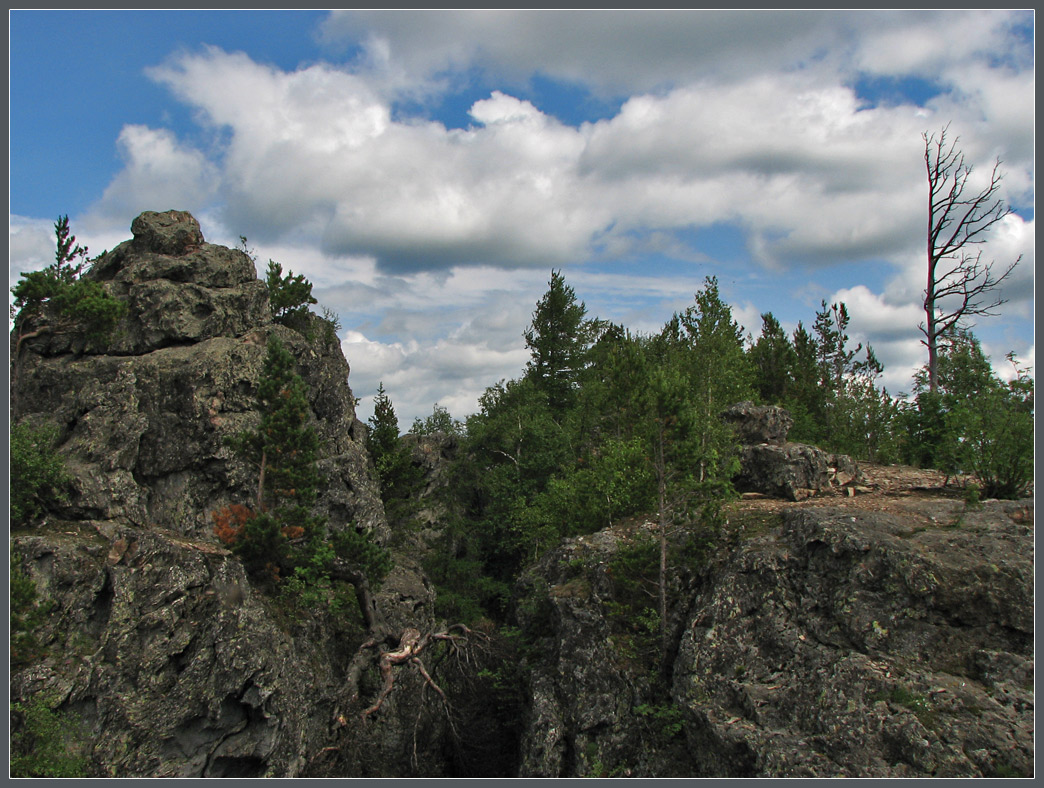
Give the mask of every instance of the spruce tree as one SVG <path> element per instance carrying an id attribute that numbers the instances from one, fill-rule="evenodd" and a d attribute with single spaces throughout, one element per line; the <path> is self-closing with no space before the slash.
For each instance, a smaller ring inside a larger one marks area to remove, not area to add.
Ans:
<path id="1" fill-rule="evenodd" d="M 296 328 L 302 325 L 310 304 L 316 304 L 317 300 L 312 295 L 312 284 L 302 275 L 295 275 L 290 270 L 286 277 L 282 277 L 282 267 L 280 263 L 269 260 L 266 278 L 274 319 L 281 324 Z"/>
<path id="2" fill-rule="evenodd" d="M 573 403 L 576 385 L 583 367 L 588 344 L 587 338 L 586 307 L 582 301 L 578 303 L 573 288 L 566 284 L 561 272 L 553 270 L 548 290 L 537 304 L 530 327 L 524 334 L 527 346 L 533 355 L 525 373 L 546 396 L 553 412 L 560 414 Z"/>
<path id="3" fill-rule="evenodd" d="M 321 530 L 322 521 L 310 514 L 321 478 L 317 467 L 319 440 L 315 429 L 309 422 L 310 409 L 305 382 L 295 371 L 294 358 L 277 337 L 273 335 L 268 341 L 267 352 L 257 390 L 257 400 L 261 418 L 258 428 L 241 434 L 229 441 L 236 452 L 259 470 L 253 515 L 243 523 L 242 539 L 235 546 L 248 565 L 255 569 L 271 565 L 272 570 L 289 568 L 293 563 L 289 542 L 309 539 Z"/>
<path id="4" fill-rule="evenodd" d="M 407 520 L 416 508 L 414 489 L 420 479 L 421 470 L 413 465 L 409 450 L 400 439 L 398 419 L 392 402 L 386 393 L 382 382 L 375 397 L 374 414 L 369 420 L 370 428 L 367 445 L 376 470 L 382 499 L 388 517 L 392 522 Z"/>
<path id="5" fill-rule="evenodd" d="M 295 359 L 275 334 L 270 338 L 256 396 L 261 417 L 258 427 L 228 440 L 234 451 L 257 469 L 258 477 L 254 510 L 236 504 L 213 514 L 216 534 L 233 548 L 253 574 L 276 581 L 292 576 L 292 587 L 313 601 L 322 600 L 334 581 L 346 581 L 354 585 L 361 615 L 369 630 L 374 624 L 372 590 L 391 567 L 388 552 L 372 541 L 367 533 L 358 532 L 351 524 L 336 533 L 329 533 L 325 519 L 314 515 L 313 509 L 322 479 L 318 466 L 320 440 L 311 420 L 307 386 L 295 370 Z"/>
<path id="6" fill-rule="evenodd" d="M 794 369 L 797 359 L 795 350 L 779 322 L 770 311 L 761 315 L 763 323 L 761 334 L 749 352 L 749 356 L 754 374 L 754 383 L 761 401 L 766 404 L 781 405 L 793 391 Z"/>

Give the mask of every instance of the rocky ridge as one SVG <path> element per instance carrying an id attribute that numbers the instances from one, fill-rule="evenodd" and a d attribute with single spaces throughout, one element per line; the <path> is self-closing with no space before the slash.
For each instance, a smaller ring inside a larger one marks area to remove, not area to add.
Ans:
<path id="1" fill-rule="evenodd" d="M 523 740 L 523 776 L 669 776 L 794 777 L 1027 776 L 1033 774 L 1033 501 L 988 501 L 977 507 L 920 487 L 921 473 L 908 470 L 913 483 L 897 483 L 896 469 L 868 467 L 868 495 L 834 496 L 801 503 L 757 498 L 736 503 L 728 511 L 732 548 L 714 556 L 704 568 L 677 567 L 671 588 L 674 641 L 667 688 L 656 690 L 657 666 L 635 663 L 627 632 L 614 617 L 616 557 L 655 533 L 655 523 L 638 519 L 573 539 L 546 556 L 522 583 L 533 615 L 542 618 L 542 658 L 534 665 L 531 708 Z"/>
<path id="2" fill-rule="evenodd" d="M 322 610 L 299 615 L 253 588 L 242 567 L 212 535 L 211 511 L 250 498 L 255 479 L 228 451 L 223 439 L 256 423 L 254 393 L 268 336 L 276 334 L 291 351 L 311 393 L 312 416 L 326 448 L 321 467 L 330 481 L 318 505 L 334 528 L 367 528 L 381 544 L 394 545 L 348 385 L 349 365 L 316 318 L 305 333 L 275 323 L 249 256 L 207 242 L 190 214 L 145 212 L 132 225 L 133 239 L 102 256 L 88 273 L 128 305 L 128 314 L 109 343 L 92 345 L 74 334 L 40 334 L 22 345 L 14 417 L 59 426 L 59 448 L 75 480 L 69 501 L 32 529 L 11 534 L 14 561 L 53 607 L 39 634 L 49 656 L 11 672 L 12 699 L 45 697 L 75 719 L 99 776 L 461 776 L 456 748 L 514 764 L 520 776 L 1013 776 L 1033 773 L 1033 500 L 965 505 L 929 473 L 864 465 L 786 440 L 786 412 L 743 404 L 729 411 L 743 438 L 743 499 L 733 504 L 716 552 L 684 553 L 670 575 L 670 652 L 665 671 L 649 662 L 649 623 L 620 612 L 649 589 L 625 584 L 628 563 L 654 526 L 640 517 L 562 543 L 531 567 L 518 586 L 518 622 L 533 639 L 525 657 L 525 711 L 510 726 L 517 752 L 507 754 L 482 683 L 463 671 L 445 685 L 455 707 L 477 721 L 460 741 L 449 738 L 441 705 L 415 701 L 433 694 L 416 672 L 402 672 L 379 714 L 359 723 L 345 704 L 345 676 L 363 633 L 338 630 Z M 377 599 L 388 632 L 432 629 L 434 592 L 419 566 L 425 544 L 437 544 L 440 509 L 430 506 L 419 539 L 407 538 Z M 447 483 L 442 470 L 457 449 L 452 435 L 414 439 L 412 450 L 430 493 Z"/>
<path id="3" fill-rule="evenodd" d="M 367 529 L 381 545 L 391 537 L 348 382 L 349 368 L 337 342 L 315 318 L 305 334 L 273 322 L 266 289 L 243 252 L 205 243 L 197 221 L 186 212 L 143 213 L 132 224 L 133 239 L 102 255 L 87 274 L 128 305 L 127 315 L 107 343 L 89 344 L 76 334 L 43 333 L 22 343 L 13 419 L 59 427 L 58 447 L 73 478 L 69 499 L 33 530 L 11 534 L 14 559 L 52 608 L 39 636 L 52 656 L 11 676 L 12 699 L 46 695 L 80 719 L 93 761 L 111 776 L 298 776 L 334 738 L 348 656 L 355 646 L 308 618 L 286 620 L 286 613 L 251 586 L 242 567 L 214 537 L 211 513 L 232 503 L 251 502 L 257 474 L 234 457 L 223 439 L 257 424 L 255 393 L 269 335 L 277 335 L 294 356 L 311 395 L 312 417 L 325 449 L 320 464 L 328 482 L 317 503 L 332 528 Z M 428 726 L 427 740 L 415 744 L 416 711 L 391 697 L 379 727 L 356 731 L 355 741 L 369 753 L 356 767 L 360 773 L 413 774 L 408 754 L 417 745 L 430 774 L 443 770 L 439 720 Z M 431 624 L 432 588 L 414 562 L 398 560 L 376 600 L 388 629 Z"/>

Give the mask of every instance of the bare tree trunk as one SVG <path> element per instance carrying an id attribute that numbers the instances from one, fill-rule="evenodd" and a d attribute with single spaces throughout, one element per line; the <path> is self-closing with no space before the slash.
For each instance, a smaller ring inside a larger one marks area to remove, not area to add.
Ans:
<path id="1" fill-rule="evenodd" d="M 656 467 L 658 486 L 659 531 L 660 551 L 658 586 L 659 596 L 659 607 L 661 646 L 661 660 L 665 665 L 667 657 L 668 645 L 666 606 L 667 535 L 667 503 L 666 476 L 667 470 L 664 452 L 664 428 L 662 423 L 659 427 Z"/>
<path id="2" fill-rule="evenodd" d="M 981 252 L 972 255 L 967 248 L 985 243 L 992 227 L 1014 211 L 997 196 L 1002 178 L 999 158 L 994 164 L 989 183 L 977 193 L 964 195 L 973 167 L 966 164 L 963 153 L 956 148 L 957 138 L 947 145 L 947 127 L 937 135 L 922 134 L 928 187 L 927 283 L 924 304 L 926 323 L 920 326 L 929 354 L 928 369 L 929 389 L 934 392 L 938 385 L 938 340 L 950 329 L 968 317 L 994 315 L 993 309 L 1007 301 L 990 295 L 1008 276 L 1021 259 L 1021 255 L 998 276 L 993 273 L 994 263 L 981 261 Z"/>
<path id="3" fill-rule="evenodd" d="M 365 573 L 360 570 L 351 568 L 338 559 L 331 572 L 331 577 L 335 579 L 341 579 L 352 584 L 355 589 L 357 602 L 368 633 L 372 635 L 376 634 L 377 626 L 376 605 Z"/>
<path id="4" fill-rule="evenodd" d="M 264 512 L 263 496 L 266 470 L 266 450 L 262 448 L 262 453 L 260 463 L 259 479 L 257 491 L 257 511 L 259 514 Z"/>

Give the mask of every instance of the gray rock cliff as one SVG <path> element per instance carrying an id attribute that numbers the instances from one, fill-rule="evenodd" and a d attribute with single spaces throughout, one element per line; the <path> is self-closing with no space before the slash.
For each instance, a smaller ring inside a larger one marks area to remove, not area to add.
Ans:
<path id="1" fill-rule="evenodd" d="M 747 534 L 697 573 L 676 565 L 670 585 L 672 646 L 668 686 L 659 685 L 655 655 L 642 657 L 636 643 L 657 644 L 654 636 L 623 625 L 618 615 L 623 552 L 655 529 L 641 520 L 570 540 L 544 557 L 522 582 L 525 626 L 542 635 L 540 654 L 532 664 L 531 701 L 522 738 L 522 776 L 887 777 L 1032 775 L 1033 771 L 1033 631 L 1032 502 L 990 502 L 968 509 L 959 501 L 934 500 L 903 511 L 821 506 L 785 508 L 767 532 Z"/>
<path id="2" fill-rule="evenodd" d="M 277 334 L 293 355 L 309 390 L 313 422 L 323 444 L 320 465 L 326 480 L 317 505 L 332 529 L 368 530 L 381 545 L 391 537 L 348 382 L 349 368 L 334 335 L 315 317 L 304 334 L 273 322 L 267 292 L 249 257 L 238 251 L 206 243 L 195 219 L 185 212 L 143 213 L 132 223 L 133 238 L 100 257 L 87 274 L 128 305 L 127 315 L 107 342 L 89 344 L 74 333 L 41 335 L 24 341 L 13 398 L 15 420 L 58 426 L 58 449 L 72 477 L 67 504 L 54 506 L 45 521 L 12 535 L 13 562 L 33 583 L 49 612 L 38 634 L 47 656 L 11 675 L 12 699 L 44 697 L 72 719 L 95 774 L 115 776 L 297 776 L 314 771 L 331 745 L 346 753 L 345 774 L 440 774 L 444 768 L 441 719 L 420 719 L 414 700 L 424 689 L 420 676 L 405 674 L 379 716 L 366 726 L 345 705 L 345 670 L 364 632 L 325 609 L 299 610 L 253 588 L 241 565 L 213 535 L 212 512 L 232 503 L 251 502 L 257 473 L 235 458 L 223 440 L 258 423 L 255 394 L 269 336 Z M 432 626 L 433 591 L 414 561 L 396 562 L 376 597 L 386 630 Z"/>

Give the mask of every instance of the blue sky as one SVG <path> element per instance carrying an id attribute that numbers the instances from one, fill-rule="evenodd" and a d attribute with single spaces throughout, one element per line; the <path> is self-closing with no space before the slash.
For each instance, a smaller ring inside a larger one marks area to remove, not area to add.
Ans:
<path id="1" fill-rule="evenodd" d="M 1003 197 L 1017 211 L 996 230 L 983 253 L 999 265 L 1024 255 L 1003 292 L 1009 303 L 975 327 L 1000 368 L 1010 349 L 1031 366 L 1034 360 L 1034 65 L 1032 12 L 792 12 L 14 11 L 10 13 L 10 280 L 52 258 L 54 217 L 68 213 L 76 236 L 95 252 L 128 239 L 131 220 L 143 210 L 189 209 L 200 221 L 207 240 L 232 246 L 245 234 L 262 267 L 271 258 L 312 280 L 321 303 L 337 312 L 362 419 L 369 415 L 378 382 L 383 381 L 404 427 L 438 402 L 464 418 L 487 385 L 519 374 L 527 359 L 522 333 L 554 267 L 561 270 L 593 315 L 651 332 L 688 304 L 706 276 L 716 276 L 739 321 L 756 337 L 762 312 L 772 311 L 788 329 L 811 322 L 822 298 L 849 304 L 852 341 L 870 342 L 886 367 L 884 381 L 892 392 L 909 390 L 910 374 L 924 361 L 920 337 L 926 185 L 921 134 L 948 126 L 978 173 L 1003 159 Z"/>

